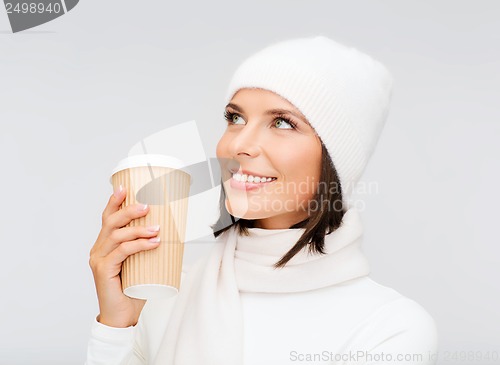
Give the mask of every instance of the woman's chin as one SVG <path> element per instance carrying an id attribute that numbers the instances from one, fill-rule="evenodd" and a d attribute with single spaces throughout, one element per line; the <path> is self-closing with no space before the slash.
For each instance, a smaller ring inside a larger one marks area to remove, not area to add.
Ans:
<path id="1" fill-rule="evenodd" d="M 240 219 L 252 220 L 257 219 L 265 218 L 264 213 L 259 211 L 254 211 L 250 210 L 248 204 L 243 203 L 241 202 L 237 204 L 230 204 L 226 198 L 225 203 L 226 210 L 233 216 Z"/>

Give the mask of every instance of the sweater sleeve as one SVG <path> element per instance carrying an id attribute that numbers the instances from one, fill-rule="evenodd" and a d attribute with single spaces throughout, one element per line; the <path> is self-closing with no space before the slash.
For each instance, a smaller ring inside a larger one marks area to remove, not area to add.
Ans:
<path id="1" fill-rule="evenodd" d="M 342 364 L 371 365 L 391 364 L 420 365 L 435 365 L 437 361 L 438 341 L 438 331 L 435 321 L 431 316 L 420 304 L 406 297 L 401 297 L 386 304 L 368 318 L 356 334 L 347 351 L 343 352 L 344 356 Z"/>
<path id="2" fill-rule="evenodd" d="M 138 333 L 140 329 L 138 325 L 125 328 L 117 328 L 108 326 L 101 323 L 100 324 L 95 318 L 91 328 L 91 333 L 87 349 L 87 359 L 85 365 L 141 365 L 146 364 L 144 356 L 138 342 Z"/>
<path id="3" fill-rule="evenodd" d="M 107 326 L 94 319 L 91 329 L 90 338 L 88 342 L 87 353 L 87 359 L 85 365 L 144 365 L 149 363 L 149 359 L 154 357 L 159 348 L 162 337 L 168 323 L 169 317 L 175 301 L 175 297 L 159 300 L 148 300 L 143 308 L 137 324 L 127 328 L 118 328 Z M 192 265 L 185 264 L 181 273 L 181 288 L 187 272 Z"/>

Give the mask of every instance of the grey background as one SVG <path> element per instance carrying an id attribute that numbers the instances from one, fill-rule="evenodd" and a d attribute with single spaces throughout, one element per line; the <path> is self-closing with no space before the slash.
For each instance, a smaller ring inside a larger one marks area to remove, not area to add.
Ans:
<path id="1" fill-rule="evenodd" d="M 500 351 L 500 266 L 498 236 L 499 130 L 499 2 L 493 1 L 321 1 L 183 2 L 110 0 L 101 2 L 83 1 L 68 14 L 32 30 L 12 35 L 5 12 L 0 9 L 0 131 L 1 187 L 0 234 L 2 252 L 0 268 L 1 289 L 0 364 L 83 364 L 91 321 L 99 313 L 87 256 L 99 232 L 101 213 L 112 191 L 108 181 L 110 171 L 137 140 L 174 124 L 195 119 L 203 135 L 205 152 L 214 156 L 216 144 L 224 130 L 223 95 L 232 72 L 243 59 L 273 41 L 321 33 L 366 52 L 385 63 L 396 79 L 391 113 L 364 178 L 377 183 L 380 190 L 362 196 L 367 206 L 362 213 L 366 229 L 364 248 L 371 261 L 373 279 L 421 303 L 436 320 L 439 328 L 442 363 L 487 364 L 492 361 L 443 361 L 452 351 Z M 187 261 L 205 252 L 210 245 L 210 237 L 188 246 Z"/>

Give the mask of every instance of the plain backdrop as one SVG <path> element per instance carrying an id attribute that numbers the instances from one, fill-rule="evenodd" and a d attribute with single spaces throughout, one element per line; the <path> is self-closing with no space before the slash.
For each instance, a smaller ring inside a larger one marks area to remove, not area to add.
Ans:
<path id="1" fill-rule="evenodd" d="M 0 230 L 1 250 L 0 277 L 1 287 L 0 364 L 83 364 L 91 322 L 99 310 L 87 257 L 100 229 L 102 212 L 112 191 L 108 178 L 111 170 L 137 140 L 168 127 L 194 118 L 198 123 L 207 155 L 215 156 L 215 146 L 225 128 L 223 99 L 231 74 L 246 57 L 272 42 L 297 37 L 321 34 L 366 52 L 386 65 L 396 79 L 390 115 L 363 179 L 375 183 L 378 189 L 362 195 L 365 236 L 363 247 L 370 260 L 373 279 L 419 302 L 437 321 L 440 338 L 440 364 L 494 364 L 476 357 L 500 352 L 500 241 L 497 234 L 499 197 L 500 77 L 499 1 L 356 1 L 159 1 L 108 0 L 104 1 L 81 1 L 71 12 L 47 24 L 12 35 L 5 10 L 0 8 Z M 211 236 L 187 245 L 186 263 L 209 249 Z M 462 352 L 478 351 L 473 361 L 450 357 Z"/>

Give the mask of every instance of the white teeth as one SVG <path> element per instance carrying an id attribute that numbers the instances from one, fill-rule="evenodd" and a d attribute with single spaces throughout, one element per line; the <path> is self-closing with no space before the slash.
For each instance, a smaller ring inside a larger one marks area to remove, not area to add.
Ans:
<path id="1" fill-rule="evenodd" d="M 269 182 L 276 179 L 275 178 L 267 177 L 260 177 L 251 175 L 235 173 L 233 176 L 234 179 L 241 182 L 252 182 L 254 183 Z"/>

